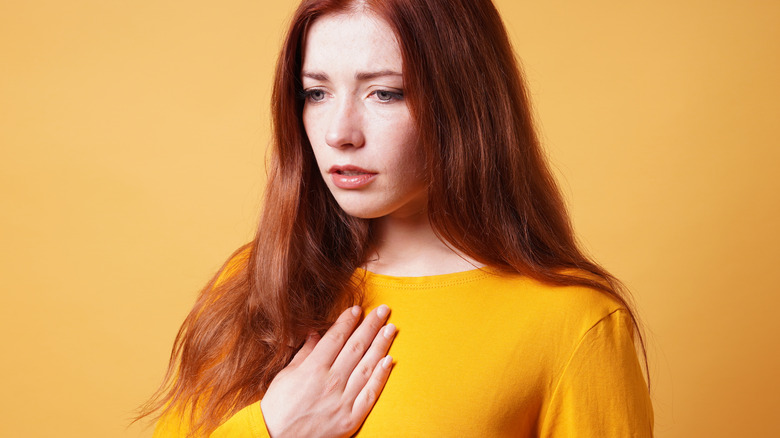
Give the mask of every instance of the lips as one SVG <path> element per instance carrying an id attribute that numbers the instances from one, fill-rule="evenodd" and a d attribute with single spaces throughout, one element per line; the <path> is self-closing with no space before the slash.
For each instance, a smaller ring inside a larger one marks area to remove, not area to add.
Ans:
<path id="1" fill-rule="evenodd" d="M 332 166 L 328 171 L 334 184 L 334 185 L 342 189 L 357 189 L 365 186 L 372 182 L 377 173 L 373 172 L 351 165 L 345 165 L 343 166 Z"/>

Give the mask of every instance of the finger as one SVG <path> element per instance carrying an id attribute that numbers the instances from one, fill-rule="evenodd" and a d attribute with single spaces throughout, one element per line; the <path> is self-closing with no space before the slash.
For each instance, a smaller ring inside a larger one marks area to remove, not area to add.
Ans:
<path id="1" fill-rule="evenodd" d="M 300 365 L 309 355 L 317 344 L 320 339 L 318 333 L 311 333 L 307 338 L 304 344 L 294 356 L 289 366 L 296 367 Z"/>
<path id="2" fill-rule="evenodd" d="M 344 391 L 344 397 L 348 399 L 353 400 L 357 397 L 360 391 L 365 387 L 371 376 L 377 364 L 385 357 L 394 338 L 397 330 L 393 324 L 387 324 L 376 336 L 370 348 L 355 368 L 349 378 Z"/>
<path id="3" fill-rule="evenodd" d="M 309 356 L 313 360 L 326 366 L 330 366 L 344 346 L 351 333 L 352 333 L 362 311 L 359 306 L 353 306 L 342 313 L 334 324 L 329 329 L 315 347 Z"/>
<path id="4" fill-rule="evenodd" d="M 345 383 L 349 376 L 363 357 L 373 342 L 388 316 L 390 311 L 388 306 L 382 304 L 371 312 L 349 338 L 344 347 L 332 365 L 331 370 L 334 374 L 343 376 Z"/>
<path id="5" fill-rule="evenodd" d="M 354 419 L 359 419 L 361 423 L 367 416 L 376 402 L 380 394 L 383 389 L 388 378 L 393 365 L 393 361 L 392 357 L 388 355 L 381 360 L 376 366 L 372 375 L 366 386 L 359 393 L 353 405 L 352 414 Z"/>

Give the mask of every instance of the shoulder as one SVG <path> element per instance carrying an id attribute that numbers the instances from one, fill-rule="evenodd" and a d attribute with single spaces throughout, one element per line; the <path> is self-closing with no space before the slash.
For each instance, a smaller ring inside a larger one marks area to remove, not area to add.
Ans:
<path id="1" fill-rule="evenodd" d="M 603 335 L 607 334 L 598 328 L 606 325 L 610 326 L 610 333 L 614 332 L 614 324 L 619 323 L 621 333 L 633 338 L 633 328 L 630 313 L 620 299 L 606 292 L 584 286 L 560 286 L 548 284 L 525 276 L 502 274 L 489 280 L 485 285 L 491 295 L 498 294 L 500 302 L 493 306 L 498 319 L 502 320 L 501 327 L 506 334 L 522 343 L 524 351 L 531 352 L 542 362 L 547 363 L 546 370 L 550 379 L 561 372 L 565 364 L 583 340 L 589 339 L 589 333 Z M 627 331 L 621 327 L 629 327 Z"/>
<path id="2" fill-rule="evenodd" d="M 620 310 L 627 311 L 626 307 L 622 301 L 614 295 L 594 288 L 578 285 L 563 286 L 546 283 L 526 276 L 503 273 L 491 276 L 489 280 L 491 287 L 498 291 L 516 308 L 524 313 L 534 315 L 544 322 L 551 323 L 561 327 L 570 327 L 574 324 L 583 332 L 612 313 Z"/>
<path id="3" fill-rule="evenodd" d="M 619 299 L 607 293 L 587 287 L 574 286 L 546 288 L 539 286 L 539 303 L 549 307 L 544 313 L 544 325 L 547 329 L 547 348 L 542 354 L 548 361 L 549 367 L 546 382 L 546 401 L 541 416 L 540 436 L 581 436 L 585 437 L 600 436 L 652 436 L 653 411 L 635 343 L 635 327 L 631 312 Z"/>
<path id="4" fill-rule="evenodd" d="M 593 288 L 579 285 L 563 286 L 553 286 L 534 281 L 534 294 L 533 301 L 547 317 L 563 325 L 576 325 L 582 334 L 605 318 L 619 311 L 628 311 L 625 306 L 618 297 L 607 292 Z"/>

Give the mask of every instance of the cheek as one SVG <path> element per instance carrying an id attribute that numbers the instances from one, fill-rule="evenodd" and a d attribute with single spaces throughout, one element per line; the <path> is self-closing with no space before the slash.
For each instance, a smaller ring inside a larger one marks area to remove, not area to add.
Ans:
<path id="1" fill-rule="evenodd" d="M 321 159 L 321 151 L 318 146 L 319 142 L 317 141 L 318 137 L 318 124 L 316 121 L 316 116 L 314 119 L 304 106 L 302 118 L 304 129 L 304 134 L 307 138 L 317 164 L 318 164 Z"/>
<path id="2" fill-rule="evenodd" d="M 313 146 L 318 144 L 324 140 L 324 130 L 327 123 L 326 121 L 326 113 L 325 113 L 317 108 L 310 108 L 306 104 L 303 109 L 301 118 L 305 133 L 310 142 Z"/>
<path id="3" fill-rule="evenodd" d="M 402 147 L 402 159 L 411 172 L 419 174 L 424 167 L 424 154 L 419 142 L 419 137 L 414 129 L 410 126 L 403 135 L 400 135 L 398 140 Z"/>
<path id="4" fill-rule="evenodd" d="M 302 120 L 304 128 L 304 132 L 307 137 L 309 141 L 313 146 L 314 142 L 314 124 L 312 120 L 310 112 L 308 112 L 305 106 L 302 115 Z"/>

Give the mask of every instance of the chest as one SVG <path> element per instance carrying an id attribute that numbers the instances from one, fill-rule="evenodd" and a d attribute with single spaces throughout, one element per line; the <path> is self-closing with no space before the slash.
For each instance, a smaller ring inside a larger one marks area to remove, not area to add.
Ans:
<path id="1" fill-rule="evenodd" d="M 445 436 L 471 437 L 533 436 L 541 404 L 544 400 L 546 360 L 531 326 L 516 305 L 496 297 L 462 296 L 439 296 L 435 293 L 413 295 L 384 294 L 380 292 L 368 296 L 367 309 L 385 303 L 393 309 L 390 319 L 399 329 L 390 353 L 395 359 L 394 369 L 376 405 L 359 433 L 359 437 L 397 436 L 412 437 Z"/>

